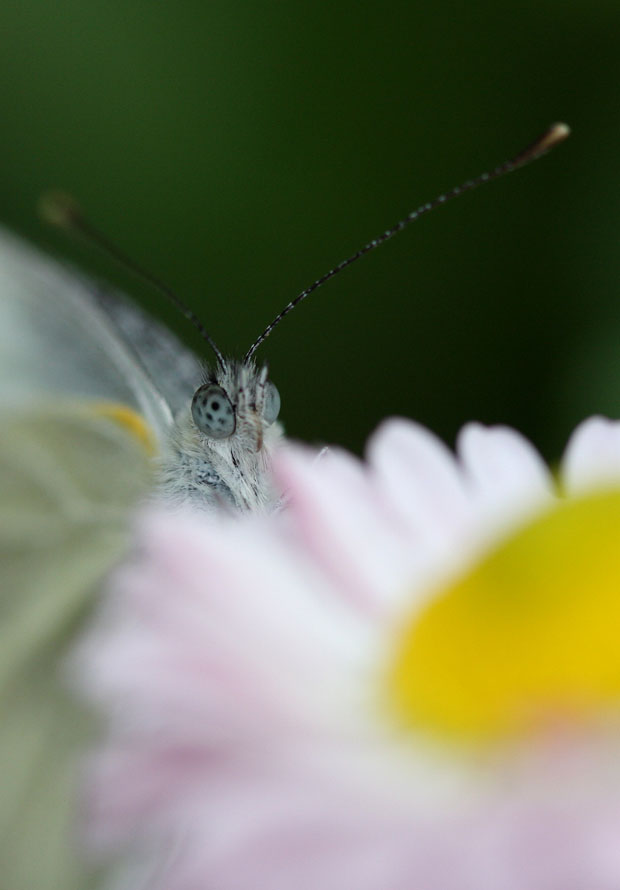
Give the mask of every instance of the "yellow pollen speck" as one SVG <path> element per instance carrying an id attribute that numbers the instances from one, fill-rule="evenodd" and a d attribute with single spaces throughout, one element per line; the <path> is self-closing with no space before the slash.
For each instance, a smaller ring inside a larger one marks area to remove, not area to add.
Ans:
<path id="1" fill-rule="evenodd" d="M 582 722 L 620 708 L 620 490 L 564 501 L 509 538 L 464 575 L 441 592 L 404 627 L 387 675 L 387 693 L 391 710 L 404 725 L 474 740 L 519 735 L 559 721 Z"/>
<path id="2" fill-rule="evenodd" d="M 115 422 L 127 431 L 142 445 L 149 456 L 153 456 L 157 451 L 155 439 L 152 430 L 141 415 L 122 403 L 106 402 L 95 402 L 89 405 L 89 410 L 97 416 L 107 418 Z"/>

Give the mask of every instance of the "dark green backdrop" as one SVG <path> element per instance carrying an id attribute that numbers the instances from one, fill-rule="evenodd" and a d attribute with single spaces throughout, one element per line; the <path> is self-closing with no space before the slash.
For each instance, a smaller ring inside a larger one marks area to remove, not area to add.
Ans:
<path id="1" fill-rule="evenodd" d="M 340 276 L 283 323 L 261 351 L 282 394 L 284 419 L 290 434 L 309 440 L 338 442 L 357 449 L 382 416 L 397 413 L 415 417 L 451 441 L 465 419 L 513 423 L 554 458 L 572 425 L 595 410 L 620 416 L 620 307 L 619 290 L 620 6 L 616 0 L 523 0 L 519 4 L 484 2 L 242 2 L 238 0 L 3 0 L 0 10 L 0 215 L 7 224 L 129 289 L 195 347 L 200 343 L 181 317 L 104 261 L 45 230 L 32 211 L 39 192 L 54 185 L 74 192 L 105 231 L 186 297 L 226 352 L 241 351 L 290 297 L 337 261 L 422 201 L 509 156 L 556 119 L 569 121 L 575 133 L 568 143 L 532 167 L 436 213 Z"/>

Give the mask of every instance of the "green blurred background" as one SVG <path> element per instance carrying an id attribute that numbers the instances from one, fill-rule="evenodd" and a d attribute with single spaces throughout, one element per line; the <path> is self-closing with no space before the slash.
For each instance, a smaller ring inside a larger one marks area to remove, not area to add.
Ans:
<path id="1" fill-rule="evenodd" d="M 620 4 L 615 0 L 523 0 L 518 4 L 483 2 L 255 2 L 199 0 L 3 0 L 0 10 L 1 218 L 28 237 L 124 287 L 198 350 L 201 342 L 181 316 L 102 258 L 45 229 L 33 212 L 39 192 L 56 185 L 76 194 L 96 222 L 134 257 L 163 278 L 197 310 L 224 352 L 240 353 L 292 295 L 418 204 L 515 153 L 554 120 L 566 120 L 575 131 L 569 142 L 535 165 L 435 213 L 338 277 L 283 323 L 261 350 L 283 399 L 282 417 L 291 436 L 359 448 L 378 420 L 391 413 L 415 417 L 451 442 L 466 419 L 513 424 L 531 437 L 548 457 L 557 457 L 572 425 L 594 411 L 620 416 L 620 191 L 617 172 L 620 141 Z"/>

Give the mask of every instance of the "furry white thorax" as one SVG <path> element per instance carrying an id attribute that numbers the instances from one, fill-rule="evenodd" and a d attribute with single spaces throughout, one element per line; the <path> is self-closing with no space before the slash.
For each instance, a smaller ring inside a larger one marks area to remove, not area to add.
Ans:
<path id="1" fill-rule="evenodd" d="M 214 439 L 201 432 L 194 423 L 189 402 L 176 416 L 158 462 L 158 493 L 175 504 L 189 503 L 209 509 L 221 505 L 244 511 L 271 510 L 278 504 L 279 495 L 274 488 L 270 471 L 272 455 L 282 438 L 283 430 L 279 423 L 266 424 L 263 416 L 267 367 L 257 370 L 253 363 L 247 365 L 234 361 L 226 361 L 223 368 L 207 369 L 203 383 L 215 383 L 225 390 L 235 410 L 236 428 L 230 438 Z"/>

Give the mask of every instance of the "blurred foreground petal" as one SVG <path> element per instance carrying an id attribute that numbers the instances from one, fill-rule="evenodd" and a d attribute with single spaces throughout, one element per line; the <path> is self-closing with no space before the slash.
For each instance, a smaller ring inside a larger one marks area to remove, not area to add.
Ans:
<path id="1" fill-rule="evenodd" d="M 400 420 L 386 422 L 370 442 L 367 464 L 339 452 L 317 461 L 314 452 L 294 447 L 282 453 L 276 472 L 287 489 L 287 510 L 277 516 L 236 518 L 160 512 L 144 515 L 133 561 L 117 574 L 104 608 L 72 662 L 82 690 L 106 717 L 106 740 L 93 761 L 88 785 L 90 845 L 95 856 L 131 863 L 121 887 L 155 890 L 493 890 L 617 890 L 620 883 L 620 650 L 613 643 L 620 620 L 620 495 L 612 458 L 607 483 L 599 472 L 594 487 L 571 482 L 577 464 L 581 481 L 601 451 L 599 441 L 565 460 L 559 495 L 552 476 L 532 447 L 513 430 L 469 426 L 459 438 L 458 458 L 417 424 Z"/>

